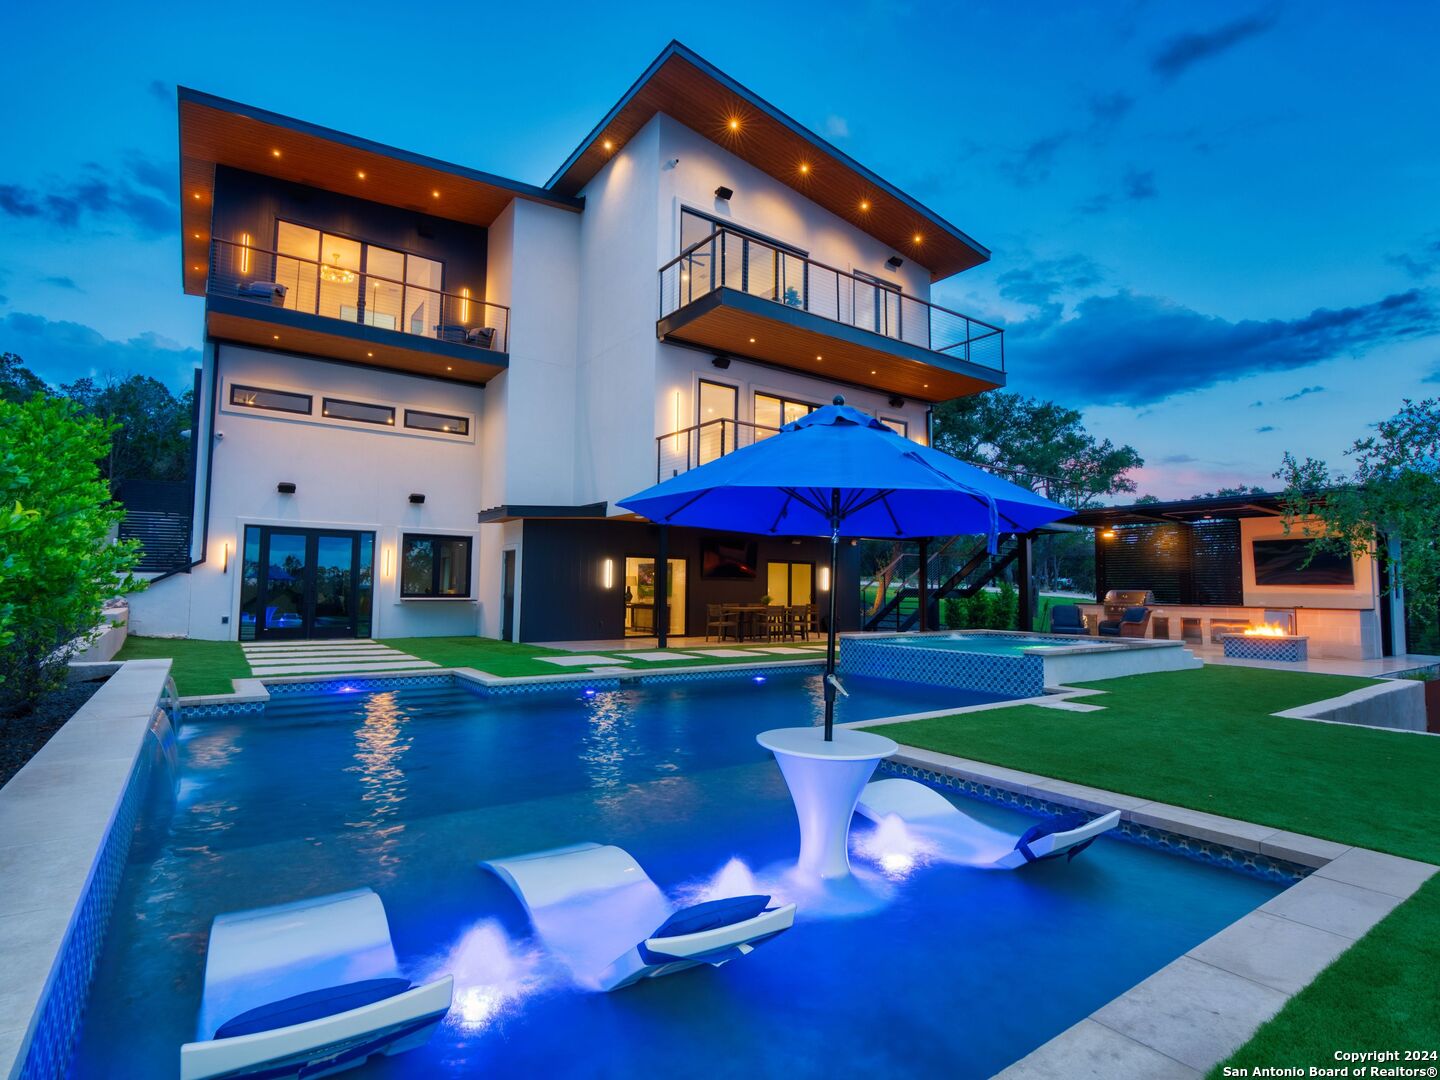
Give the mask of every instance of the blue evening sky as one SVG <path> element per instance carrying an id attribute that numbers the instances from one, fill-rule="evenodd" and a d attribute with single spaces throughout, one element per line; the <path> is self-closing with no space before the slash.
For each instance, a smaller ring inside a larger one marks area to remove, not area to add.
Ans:
<path id="1" fill-rule="evenodd" d="M 675 37 L 992 248 L 992 262 L 940 285 L 936 299 L 1005 326 L 1012 388 L 1082 408 L 1093 431 L 1142 451 L 1141 490 L 1178 498 L 1223 485 L 1268 482 L 1284 450 L 1332 458 L 1408 397 L 1433 396 L 1440 377 L 1440 65 L 1440 5 L 1321 2 L 1042 4 L 773 3 L 584 5 L 386 4 L 21 5 L 10 8 L 0 166 L 0 349 L 17 352 L 50 380 L 141 369 L 179 386 L 198 355 L 202 302 L 180 292 L 174 85 L 178 83 L 520 180 L 542 183 L 669 39 Z"/>

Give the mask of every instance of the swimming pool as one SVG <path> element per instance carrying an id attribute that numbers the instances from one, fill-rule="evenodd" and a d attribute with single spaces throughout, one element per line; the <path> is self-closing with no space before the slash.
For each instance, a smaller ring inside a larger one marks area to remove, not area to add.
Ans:
<path id="1" fill-rule="evenodd" d="M 1019 632 L 978 630 L 888 634 L 843 634 L 839 665 L 844 673 L 949 686 L 1011 699 L 1040 696 L 1047 688 L 1143 673 L 1201 667 L 1201 662 L 1179 641 L 1165 640 L 1051 636 Z"/>
<path id="2" fill-rule="evenodd" d="M 856 864 L 865 893 L 838 906 L 801 897 L 796 927 L 741 963 L 672 976 L 609 995 L 579 991 L 544 957 L 509 889 L 475 867 L 480 860 L 592 839 L 624 846 L 670 892 L 700 895 L 719 878 L 726 890 L 793 889 L 777 869 L 793 861 L 799 839 L 792 806 L 774 761 L 753 741 L 759 731 L 816 718 L 821 707 L 818 675 L 774 672 L 761 684 L 747 678 L 643 685 L 585 695 L 580 688 L 490 697 L 453 687 L 274 698 L 263 716 L 205 719 L 182 726 L 179 788 L 172 814 L 158 791 L 141 821 L 99 965 L 73 1074 L 79 1078 L 174 1076 L 180 1044 L 193 1035 L 209 923 L 215 914 L 369 885 L 384 899 L 402 965 L 413 978 L 445 970 L 456 975 L 455 1007 L 428 1047 L 356 1070 L 355 1077 L 494 1075 L 627 1076 L 990 1075 L 1280 891 L 1280 885 L 1118 840 L 1103 839 L 1072 864 L 1044 863 L 1017 874 L 969 869 L 874 849 L 868 825 L 855 826 Z M 841 721 L 953 706 L 975 699 L 954 690 L 850 678 Z M 967 812 L 1017 833 L 1035 819 L 1009 808 L 965 799 Z"/>

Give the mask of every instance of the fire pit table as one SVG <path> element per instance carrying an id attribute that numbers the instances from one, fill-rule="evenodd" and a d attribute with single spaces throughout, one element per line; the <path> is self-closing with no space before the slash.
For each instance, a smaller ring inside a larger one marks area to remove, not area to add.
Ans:
<path id="1" fill-rule="evenodd" d="M 1253 634 L 1240 632 L 1220 634 L 1224 657 L 1231 659 L 1255 660 L 1300 663 L 1308 660 L 1308 636 L 1285 634 Z"/>

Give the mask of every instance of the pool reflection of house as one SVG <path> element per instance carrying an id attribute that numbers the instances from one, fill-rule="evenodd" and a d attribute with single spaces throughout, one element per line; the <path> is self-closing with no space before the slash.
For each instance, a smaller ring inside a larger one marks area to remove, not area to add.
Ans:
<path id="1" fill-rule="evenodd" d="M 1101 618 L 1103 597 L 1108 590 L 1150 590 L 1156 599 L 1145 636 L 1177 638 L 1204 645 L 1219 645 L 1222 636 L 1265 624 L 1308 639 L 1310 656 L 1352 659 L 1369 659 L 1406 654 L 1404 597 L 1385 580 L 1382 565 L 1369 555 L 1356 558 L 1323 553 L 1309 559 L 1311 545 L 1299 523 L 1286 532 L 1280 495 L 1249 494 L 1240 496 L 1096 508 L 1075 515 L 1065 523 L 1095 529 L 1097 604 L 1083 606 L 1092 625 Z"/>
<path id="2" fill-rule="evenodd" d="M 616 499 L 751 442 L 840 393 L 911 439 L 926 441 L 931 404 L 1005 384 L 999 330 L 929 302 L 931 284 L 986 261 L 988 252 L 957 229 L 678 44 L 669 45 L 544 186 L 525 184 L 403 151 L 194 91 L 179 90 L 184 290 L 204 298 L 205 348 L 198 384 L 193 513 L 132 504 L 131 528 L 148 541 L 155 586 L 132 599 L 132 630 L 218 639 L 473 634 L 521 640 L 616 638 L 628 632 L 703 633 L 708 603 L 825 604 L 822 543 L 812 537 L 756 540 L 658 527 L 615 510 Z M 160 532 L 186 517 L 189 556 L 160 556 Z M 845 590 L 840 625 L 859 625 L 859 597 Z"/>

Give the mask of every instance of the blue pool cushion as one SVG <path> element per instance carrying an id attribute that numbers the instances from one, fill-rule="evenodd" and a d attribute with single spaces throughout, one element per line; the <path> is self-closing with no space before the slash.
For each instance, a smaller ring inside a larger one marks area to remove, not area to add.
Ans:
<path id="1" fill-rule="evenodd" d="M 1068 862 L 1093 843 L 1096 837 L 1092 837 L 1066 851 L 1037 856 L 1030 850 L 1029 844 L 1033 841 L 1051 834 L 1067 832 L 1078 828 L 1088 823 L 1091 819 L 1080 812 L 1053 817 L 1026 830 L 1014 846 L 1024 857 L 1027 863 L 1064 856 Z"/>
<path id="2" fill-rule="evenodd" d="M 661 938 L 687 935 L 734 924 L 756 916 L 765 910 L 772 898 L 767 895 L 744 895 L 703 902 L 680 910 L 671 915 L 650 937 Z"/>
<path id="3" fill-rule="evenodd" d="M 249 1010 L 229 1020 L 216 1031 L 214 1039 L 230 1038 L 273 1030 L 335 1015 L 378 1002 L 398 995 L 410 989 L 412 984 L 404 978 L 387 978 L 361 981 L 307 992 Z"/>

